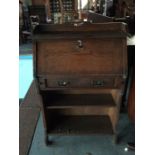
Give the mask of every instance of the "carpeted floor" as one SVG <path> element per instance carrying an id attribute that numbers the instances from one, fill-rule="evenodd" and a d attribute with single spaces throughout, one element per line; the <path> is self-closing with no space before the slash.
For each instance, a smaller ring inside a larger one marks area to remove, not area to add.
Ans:
<path id="1" fill-rule="evenodd" d="M 132 141 L 134 141 L 134 128 L 133 124 L 130 123 L 128 119 L 127 114 L 121 114 L 119 124 L 119 144 L 115 145 L 112 141 L 112 136 L 108 135 L 100 136 L 53 136 L 49 137 L 54 141 L 54 144 L 50 146 L 46 146 L 44 140 L 44 132 L 42 116 L 41 114 L 40 116 L 31 147 L 29 154 L 30 155 L 133 155 L 136 153 L 132 151 L 125 151 L 126 145 L 127 147 L 127 142 Z"/>

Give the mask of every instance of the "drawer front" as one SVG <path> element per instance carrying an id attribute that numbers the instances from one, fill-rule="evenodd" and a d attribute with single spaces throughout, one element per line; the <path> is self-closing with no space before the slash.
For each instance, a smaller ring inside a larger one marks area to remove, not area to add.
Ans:
<path id="1" fill-rule="evenodd" d="M 116 86 L 116 78 L 112 77 L 89 77 L 91 78 L 85 77 L 57 77 L 53 77 L 51 78 L 43 78 L 45 79 L 40 78 L 39 80 L 39 84 L 41 89 L 50 89 L 59 88 L 57 89 L 66 88 L 113 88 L 118 86 L 118 83 Z"/>
<path id="2" fill-rule="evenodd" d="M 82 74 L 122 74 L 123 72 L 123 67 L 124 61 L 123 63 L 124 42 L 120 39 L 84 39 L 76 38 L 78 39 L 68 40 L 55 40 L 40 42 L 38 42 L 37 49 L 37 61 L 36 59 L 37 65 L 37 75 L 62 74 L 73 74 L 77 73 Z"/>

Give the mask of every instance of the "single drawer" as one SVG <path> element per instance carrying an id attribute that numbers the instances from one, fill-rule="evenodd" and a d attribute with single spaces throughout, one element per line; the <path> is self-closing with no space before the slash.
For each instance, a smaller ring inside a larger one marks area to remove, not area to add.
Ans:
<path id="1" fill-rule="evenodd" d="M 57 88 L 111 88 L 115 87 L 115 78 L 113 77 L 63 77 L 59 76 L 61 77 L 43 78 L 45 79 L 40 78 L 39 81 L 40 88 L 44 89 L 48 88 L 46 89 L 52 88 L 50 89 Z"/>

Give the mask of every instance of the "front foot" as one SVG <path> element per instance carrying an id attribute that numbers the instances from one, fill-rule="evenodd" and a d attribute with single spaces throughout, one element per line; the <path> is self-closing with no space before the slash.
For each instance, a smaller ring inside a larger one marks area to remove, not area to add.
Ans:
<path id="1" fill-rule="evenodd" d="M 53 141 L 49 140 L 49 138 L 47 134 L 45 137 L 45 144 L 48 146 L 53 144 Z"/>
<path id="2" fill-rule="evenodd" d="M 113 134 L 113 142 L 114 144 L 118 144 L 119 143 L 118 136 L 116 133 L 114 136 Z"/>

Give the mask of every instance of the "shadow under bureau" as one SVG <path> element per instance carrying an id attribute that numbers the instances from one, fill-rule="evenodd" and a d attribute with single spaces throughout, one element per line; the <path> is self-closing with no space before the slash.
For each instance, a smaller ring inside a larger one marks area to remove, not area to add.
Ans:
<path id="1" fill-rule="evenodd" d="M 90 23 L 74 24 L 75 23 L 56 25 L 38 25 L 33 32 L 33 49 L 34 75 L 40 97 L 42 104 L 42 109 L 45 131 L 46 143 L 49 144 L 49 140 L 48 138 L 49 134 L 59 134 L 63 135 L 70 134 L 113 134 L 117 137 L 117 128 L 116 128 L 119 117 L 120 106 L 124 89 L 124 86 L 127 75 L 127 58 L 126 35 L 126 28 L 124 23 L 115 22 L 115 23 L 110 22 L 108 23 L 94 24 Z"/>

